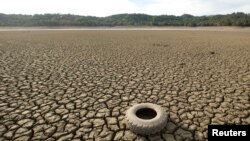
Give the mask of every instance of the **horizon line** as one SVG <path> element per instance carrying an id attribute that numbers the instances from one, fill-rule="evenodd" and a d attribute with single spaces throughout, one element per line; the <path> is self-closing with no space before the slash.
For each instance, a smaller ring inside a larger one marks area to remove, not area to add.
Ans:
<path id="1" fill-rule="evenodd" d="M 233 12 L 225 14 L 217 14 L 205 15 L 201 15 L 199 16 L 186 13 L 185 13 L 181 15 L 177 15 L 169 14 L 171 15 L 165 14 L 154 15 L 142 13 L 122 13 L 114 14 L 106 16 L 101 16 L 85 15 L 75 14 L 69 13 L 65 14 L 67 13 L 46 13 L 40 14 L 42 13 L 38 14 L 25 14 L 9 13 L 10 14 L 2 13 L 0 11 L 0 14 L 9 15 L 23 15 L 28 16 L 43 15 L 71 15 L 76 16 L 89 17 L 93 17 L 102 18 L 118 15 L 137 15 L 135 14 L 140 15 L 155 16 L 173 16 L 180 17 L 184 15 L 190 15 L 195 17 L 210 16 L 224 15 L 228 15 L 237 13 L 241 13 L 249 15 L 250 13 L 243 12 L 237 11 L 238 12 Z"/>

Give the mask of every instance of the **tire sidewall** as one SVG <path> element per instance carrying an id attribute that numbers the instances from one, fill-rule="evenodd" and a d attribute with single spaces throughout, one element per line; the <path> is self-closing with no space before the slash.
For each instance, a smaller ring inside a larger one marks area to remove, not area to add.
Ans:
<path id="1" fill-rule="evenodd" d="M 142 104 L 135 105 L 130 108 L 127 112 L 126 114 L 126 118 L 127 124 L 130 129 L 136 133 L 141 134 L 153 134 L 157 132 L 158 132 L 164 128 L 167 122 L 167 115 L 165 110 L 161 107 L 157 105 L 150 103 L 140 103 Z M 136 116 L 136 112 L 140 109 L 142 109 L 143 108 L 148 108 L 152 109 L 156 112 L 157 116 L 153 118 L 148 120 L 142 119 Z"/>

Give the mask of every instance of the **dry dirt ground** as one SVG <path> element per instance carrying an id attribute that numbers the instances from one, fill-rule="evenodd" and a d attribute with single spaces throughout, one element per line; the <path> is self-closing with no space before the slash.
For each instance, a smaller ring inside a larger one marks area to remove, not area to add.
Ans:
<path id="1" fill-rule="evenodd" d="M 0 31 L 0 140 L 17 140 L 21 141 L 30 140 L 73 140 L 102 141 L 115 140 L 158 141 L 207 140 L 207 124 L 250 124 L 250 32 L 222 31 L 100 31 Z M 133 133 L 127 128 L 124 122 L 125 111 L 135 103 L 150 102 L 163 106 L 168 114 L 169 118 L 168 124 L 161 133 L 149 136 L 140 136 Z"/>

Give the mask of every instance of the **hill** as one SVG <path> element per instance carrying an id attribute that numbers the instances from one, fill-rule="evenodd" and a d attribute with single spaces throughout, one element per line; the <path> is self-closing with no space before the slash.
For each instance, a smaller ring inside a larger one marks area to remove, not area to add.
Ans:
<path id="1" fill-rule="evenodd" d="M 121 14 L 104 17 L 84 16 L 75 15 L 67 14 L 38 14 L 32 15 L 10 14 L 0 14 L 0 26 L 250 26 L 250 14 L 238 12 L 234 13 L 225 15 L 197 16 L 186 14 L 181 16 L 165 15 L 155 16 L 143 14 Z"/>

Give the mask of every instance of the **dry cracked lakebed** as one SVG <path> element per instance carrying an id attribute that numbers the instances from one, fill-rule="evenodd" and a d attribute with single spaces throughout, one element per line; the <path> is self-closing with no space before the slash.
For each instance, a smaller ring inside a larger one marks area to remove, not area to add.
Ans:
<path id="1" fill-rule="evenodd" d="M 114 140 L 143 141 L 170 141 L 207 140 L 207 124 L 250 124 L 250 32 L 230 31 L 126 31 L 107 31 L 98 30 L 94 31 L 0 31 L 0 140 L 26 141 L 45 140 L 51 141 L 56 140 L 70 140 L 103 141 Z M 127 128 L 124 121 L 125 111 L 135 103 L 148 102 L 158 104 L 165 108 L 169 118 L 167 125 L 161 132 L 155 135 L 145 136 L 136 135 Z"/>

